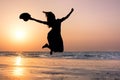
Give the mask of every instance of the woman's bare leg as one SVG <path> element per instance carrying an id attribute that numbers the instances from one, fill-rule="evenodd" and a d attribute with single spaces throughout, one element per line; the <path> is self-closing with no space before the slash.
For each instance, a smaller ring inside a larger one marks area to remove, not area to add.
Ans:
<path id="1" fill-rule="evenodd" d="M 47 43 L 41 48 L 48 48 L 52 51 L 50 51 L 50 55 L 54 54 L 53 53 L 53 52 L 50 48 L 50 47 Z"/>

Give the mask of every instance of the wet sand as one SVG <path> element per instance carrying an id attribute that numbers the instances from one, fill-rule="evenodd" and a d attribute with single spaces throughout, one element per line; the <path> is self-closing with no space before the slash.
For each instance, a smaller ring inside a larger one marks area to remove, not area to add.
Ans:
<path id="1" fill-rule="evenodd" d="M 118 60 L 89 60 L 83 59 L 85 60 L 79 59 L 71 59 L 53 58 L 31 58 L 16 56 L 18 57 L 13 56 L 15 57 L 8 56 L 8 57 L 1 56 L 0 59 L 0 80 L 120 80 L 120 61 Z"/>

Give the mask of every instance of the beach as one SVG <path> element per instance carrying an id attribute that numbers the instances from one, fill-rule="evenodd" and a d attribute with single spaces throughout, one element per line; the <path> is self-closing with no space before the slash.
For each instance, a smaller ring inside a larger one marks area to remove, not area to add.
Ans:
<path id="1" fill-rule="evenodd" d="M 0 56 L 0 80 L 120 80 L 120 60 L 102 60 L 90 59 L 92 60 L 86 59 L 71 59 L 65 58 L 47 57 L 27 57 L 21 56 L 17 55 L 19 56 Z"/>

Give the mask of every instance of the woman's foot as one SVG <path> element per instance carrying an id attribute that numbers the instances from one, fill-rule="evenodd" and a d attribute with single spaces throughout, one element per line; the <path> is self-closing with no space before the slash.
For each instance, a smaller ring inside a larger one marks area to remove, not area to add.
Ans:
<path id="1" fill-rule="evenodd" d="M 50 55 L 54 54 L 52 53 L 54 52 L 50 51 Z"/>
<path id="2" fill-rule="evenodd" d="M 49 48 L 49 45 L 47 43 L 41 48 Z"/>

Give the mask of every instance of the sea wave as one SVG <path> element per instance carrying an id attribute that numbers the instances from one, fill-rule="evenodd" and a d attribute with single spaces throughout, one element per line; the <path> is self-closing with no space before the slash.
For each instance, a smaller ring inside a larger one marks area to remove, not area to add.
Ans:
<path id="1" fill-rule="evenodd" d="M 37 58 L 58 58 L 73 59 L 92 59 L 90 60 L 94 59 L 98 59 L 103 60 L 101 59 L 106 60 L 110 60 L 108 59 L 113 60 L 120 60 L 120 52 L 67 52 L 59 53 L 55 53 L 52 55 L 49 54 L 49 52 L 0 52 L 0 56 L 20 56 L 24 57 Z"/>

